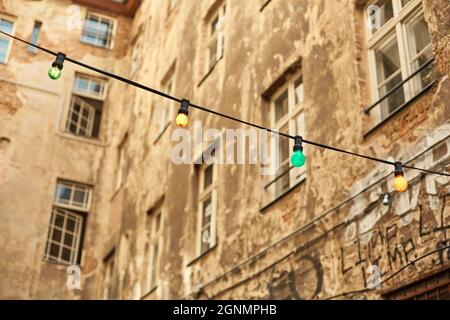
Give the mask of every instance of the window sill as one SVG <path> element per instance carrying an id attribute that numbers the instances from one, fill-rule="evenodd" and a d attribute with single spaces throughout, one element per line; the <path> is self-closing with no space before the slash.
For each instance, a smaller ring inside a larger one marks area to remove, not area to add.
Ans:
<path id="1" fill-rule="evenodd" d="M 214 250 L 217 246 L 217 244 L 215 244 L 215 245 L 200 255 L 196 257 L 187 264 L 187 267 L 189 267 L 191 266 L 202 259 L 204 257 Z"/>
<path id="2" fill-rule="evenodd" d="M 106 147 L 110 144 L 101 141 L 97 139 L 93 139 L 85 138 L 66 133 L 67 132 L 57 132 L 57 136 L 61 138 L 67 139 L 82 143 L 93 145 L 99 147 Z"/>
<path id="3" fill-rule="evenodd" d="M 379 122 L 374 126 L 366 132 L 365 132 L 363 136 L 365 140 L 366 139 L 374 132 L 379 128 L 389 121 L 392 118 L 407 107 L 408 106 L 414 102 L 431 89 L 438 80 L 435 80 L 426 86 L 414 96 L 410 99 L 397 108 L 395 111 L 390 114 L 384 119 Z"/>
<path id="4" fill-rule="evenodd" d="M 293 191 L 300 185 L 306 181 L 306 177 L 304 177 L 300 180 L 294 185 L 279 195 L 273 200 L 259 210 L 261 214 L 265 214 L 267 210 L 275 204 Z"/>
<path id="5" fill-rule="evenodd" d="M 208 71 L 200 81 L 197 86 L 198 87 L 200 87 L 206 80 L 209 76 L 213 72 L 217 65 L 223 58 L 223 55 L 220 59 L 216 60 L 216 62 L 210 67 Z"/>

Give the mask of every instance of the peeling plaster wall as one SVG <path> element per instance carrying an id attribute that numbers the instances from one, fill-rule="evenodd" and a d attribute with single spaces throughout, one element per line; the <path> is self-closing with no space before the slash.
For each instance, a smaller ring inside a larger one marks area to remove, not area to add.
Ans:
<path id="1" fill-rule="evenodd" d="M 379 201 L 373 190 L 363 192 L 361 188 L 392 169 L 365 161 L 306 146 L 309 157 L 307 179 L 290 194 L 277 202 L 261 214 L 260 210 L 267 200 L 258 166 L 219 166 L 218 203 L 218 246 L 200 259 L 195 259 L 197 212 L 197 178 L 195 168 L 189 165 L 175 166 L 167 162 L 168 150 L 174 145 L 170 141 L 171 126 L 156 143 L 151 143 L 155 130 L 151 125 L 163 101 L 150 95 L 146 103 L 151 107 L 128 123 L 130 149 L 123 228 L 131 232 L 129 272 L 128 292 L 120 296 L 131 298 L 133 289 L 146 272 L 139 267 L 143 259 L 145 212 L 163 196 L 164 235 L 160 285 L 146 298 L 326 298 L 342 292 L 360 289 L 365 286 L 361 271 L 362 264 L 355 260 L 354 240 L 374 241 L 375 230 L 384 233 L 399 221 L 395 209 L 403 201 L 395 194 L 389 209 L 377 203 L 377 209 L 359 217 Z M 362 96 L 360 92 L 370 92 L 359 79 L 367 76 L 367 68 L 359 57 L 364 54 L 364 39 L 358 38 L 356 29 L 362 25 L 360 4 L 352 1 L 287 1 L 273 0 L 260 12 L 259 1 L 227 1 L 225 56 L 204 80 L 202 72 L 202 21 L 216 1 L 206 1 L 193 5 L 184 2 L 168 16 L 159 2 L 141 7 L 139 17 L 134 22 L 134 31 L 143 28 L 148 31 L 143 51 L 149 53 L 137 78 L 158 88 L 170 65 L 175 64 L 175 95 L 257 123 L 270 125 L 267 115 L 269 105 L 261 96 L 295 61 L 301 61 L 305 89 L 306 131 L 309 139 L 380 157 L 390 156 L 406 161 L 436 142 L 436 135 L 449 133 L 448 124 L 448 75 L 442 72 L 439 84 L 420 99 L 364 139 L 364 135 L 371 127 L 362 110 L 371 97 Z M 418 200 L 408 208 L 410 224 L 399 225 L 394 238 L 389 233 L 387 241 L 402 243 L 411 236 L 417 257 L 449 238 L 445 228 L 422 239 L 418 233 Z M 193 110 L 189 121 L 202 120 L 205 128 L 238 128 L 237 124 Z M 443 31 L 428 18 L 440 2 L 424 1 L 425 12 L 437 47 L 442 46 L 436 32 L 448 34 L 448 28 Z M 380 264 L 387 276 L 410 258 L 403 255 L 390 270 L 386 247 L 379 246 L 384 256 Z M 440 181 L 439 210 L 444 210 L 444 223 L 448 224 L 445 189 L 448 182 Z M 300 227 L 300 232 L 249 262 L 245 261 Z M 314 223 L 309 223 L 342 201 L 359 193 L 356 199 Z M 423 260 L 415 270 L 416 276 L 440 265 L 437 261 Z M 392 191 L 390 184 L 391 177 L 387 176 L 372 188 L 378 191 Z M 352 268 L 342 273 L 341 247 L 350 252 L 351 257 L 343 256 Z M 409 270 L 388 284 L 392 286 L 410 278 L 413 271 Z M 449 161 L 446 152 L 436 164 L 441 171 Z M 412 189 L 423 188 L 422 176 Z M 428 167 L 433 163 L 424 161 L 416 164 Z M 226 272 L 242 263 L 240 267 L 223 277 Z M 378 293 L 366 295 L 372 298 L 380 297 Z M 438 62 L 441 71 L 447 62 Z M 428 206 L 424 195 L 421 207 Z M 290 255 L 284 261 L 277 261 L 285 255 Z M 137 90 L 135 99 L 141 98 Z"/>
<path id="2" fill-rule="evenodd" d="M 255 165 L 224 165 L 218 167 L 217 247 L 196 260 L 198 175 L 194 165 L 174 165 L 170 160 L 171 132 L 176 128 L 172 121 L 161 134 L 156 126 L 162 108 L 171 107 L 173 118 L 178 107 L 152 94 L 113 82 L 109 92 L 105 130 L 108 143 L 102 148 L 87 146 L 81 148 L 79 142 L 59 139 L 49 123 L 45 146 L 34 144 L 44 162 L 53 161 L 52 171 L 37 163 L 26 173 L 24 167 L 32 149 L 14 146 L 17 134 L 38 136 L 45 127 L 37 114 L 47 109 L 39 108 L 17 120 L 11 115 L 0 119 L 10 131 L 1 132 L 0 150 L 7 150 L 0 158 L 1 176 L 9 180 L 0 190 L 0 212 L 23 212 L 23 216 L 16 214 L 0 226 L 3 235 L 16 230 L 0 244 L 3 249 L 18 237 L 24 242 L 33 234 L 38 248 L 23 244 L 35 257 L 20 265 L 34 271 L 32 276 L 24 276 L 28 269 L 15 273 L 12 262 L 0 262 L 0 268 L 9 279 L 0 296 L 11 297 L 48 297 L 49 287 L 53 289 L 65 281 L 64 268 L 43 265 L 41 261 L 56 177 L 73 173 L 72 179 L 94 183 L 96 200 L 92 210 L 94 218 L 88 222 L 84 264 L 82 298 L 99 298 L 104 279 L 103 259 L 115 248 L 116 255 L 112 287 L 114 297 L 127 299 L 145 297 L 151 299 L 190 298 L 282 298 L 311 299 L 324 298 L 364 288 L 368 279 L 367 267 L 378 261 L 384 277 L 388 277 L 412 260 L 449 241 L 449 180 L 406 172 L 412 185 L 406 195 L 392 194 L 390 208 L 381 204 L 379 194 L 392 191 L 390 167 L 307 146 L 307 179 L 289 193 L 262 212 L 269 199 L 263 187 L 266 182 Z M 144 37 L 140 51 L 141 63 L 133 79 L 161 90 L 167 74 L 174 65 L 175 95 L 243 119 L 269 126 L 269 102 L 262 96 L 277 86 L 276 82 L 294 65 L 301 63 L 305 88 L 305 138 L 382 158 L 392 157 L 422 167 L 449 171 L 450 152 L 448 54 L 446 40 L 450 32 L 446 0 L 423 0 L 425 16 L 429 23 L 440 79 L 431 90 L 366 136 L 372 124 L 362 110 L 370 101 L 361 5 L 364 1 L 271 0 L 261 12 L 262 1 L 227 0 L 225 54 L 208 76 L 204 77 L 205 17 L 220 1 L 180 1 L 170 14 L 164 1 L 143 1 L 132 23 L 124 22 L 123 41 L 112 54 L 79 50 L 78 35 L 70 35 L 66 45 L 80 59 L 128 75 L 131 52 L 139 36 Z M 163 219 L 159 285 L 151 292 L 145 291 L 146 224 L 147 210 L 162 205 Z M 388 282 L 382 289 L 392 288 L 428 272 L 448 265 L 447 254 L 427 257 Z M 189 121 L 202 120 L 204 128 L 244 128 L 230 121 L 193 110 Z M 114 188 L 118 167 L 118 147 L 126 137 L 126 179 L 120 190 Z M 8 71 L 27 67 L 42 78 L 49 63 L 44 58 L 37 67 L 11 62 Z M 25 108 L 21 98 L 12 96 L 7 104 L 16 117 Z M 16 222 L 35 212 L 41 213 L 34 224 L 39 232 Z M 55 96 L 46 116 L 54 123 L 59 106 Z M 346 295 L 350 298 L 380 298 L 380 291 Z M 23 276 L 32 287 L 11 290 L 15 282 Z M 74 72 L 68 68 L 61 92 L 70 92 L 70 74 Z M 22 130 L 29 121 L 37 121 L 36 131 Z M 31 201 L 10 201 L 10 197 L 24 196 Z M 23 257 L 15 246 L 7 255 Z M 53 9 L 62 12 L 68 3 L 64 2 Z M 41 210 L 35 210 L 32 200 L 41 203 Z M 62 297 L 62 292 L 54 290 L 52 297 Z M 53 83 L 45 85 L 42 79 L 42 87 L 55 88 Z M 30 176 L 36 187 L 29 187 Z M 22 158 L 13 155 L 23 152 Z"/>

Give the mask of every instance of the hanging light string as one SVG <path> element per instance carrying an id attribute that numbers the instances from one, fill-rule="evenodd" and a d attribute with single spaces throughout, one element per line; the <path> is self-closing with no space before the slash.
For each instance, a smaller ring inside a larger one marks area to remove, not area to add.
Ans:
<path id="1" fill-rule="evenodd" d="M 20 38 L 0 30 L 0 33 L 6 36 L 33 47 L 56 57 L 57 59 L 52 66 L 54 68 L 56 62 L 59 62 L 58 57 L 64 56 L 65 60 L 82 67 L 120 81 L 130 85 L 163 97 L 179 103 L 184 103 L 183 110 L 180 109 L 178 116 L 181 114 L 186 116 L 186 118 L 180 119 L 179 125 L 183 126 L 187 125 L 187 113 L 186 103 L 187 101 L 187 107 L 191 107 L 224 118 L 274 134 L 297 141 L 301 138 L 300 145 L 303 143 L 325 149 L 381 163 L 394 166 L 398 175 L 400 166 L 407 169 L 416 170 L 432 174 L 444 176 L 450 176 L 450 174 L 401 164 L 400 162 L 386 160 L 346 150 L 328 145 L 305 139 L 301 137 L 292 135 L 249 122 L 214 110 L 192 103 L 185 99 L 181 99 L 171 95 L 118 75 L 92 66 L 71 58 L 60 52 L 55 52 L 51 50 L 29 42 Z M 294 152 L 302 152 L 297 143 Z M 304 160 L 298 162 L 304 164 Z"/>

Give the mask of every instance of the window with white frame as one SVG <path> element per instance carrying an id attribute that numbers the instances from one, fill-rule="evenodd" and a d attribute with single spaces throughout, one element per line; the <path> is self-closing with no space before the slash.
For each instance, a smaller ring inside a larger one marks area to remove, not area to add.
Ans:
<path id="1" fill-rule="evenodd" d="M 158 285 L 159 275 L 159 266 L 160 254 L 162 246 L 162 211 L 160 207 L 156 210 L 150 210 L 147 216 L 147 238 L 148 240 L 146 245 L 147 265 L 147 270 L 145 282 L 145 292 L 149 292 Z"/>
<path id="2" fill-rule="evenodd" d="M 47 240 L 44 258 L 46 261 L 65 264 L 80 264 L 82 247 L 82 238 L 85 221 L 90 207 L 92 190 L 91 187 L 81 184 L 61 180 L 57 182 L 49 230 Z"/>
<path id="3" fill-rule="evenodd" d="M 100 124 L 104 100 L 106 95 L 106 81 L 102 79 L 80 74 L 76 74 L 74 84 L 72 97 L 70 103 L 66 124 L 66 132 L 78 136 L 86 138 L 99 138 Z"/>
<path id="4" fill-rule="evenodd" d="M 200 256 L 213 248 L 216 244 L 216 225 L 217 203 L 216 181 L 217 173 L 217 167 L 212 164 L 204 164 L 200 166 L 198 208 L 198 240 L 197 251 Z"/>
<path id="5" fill-rule="evenodd" d="M 114 44 L 114 38 L 116 23 L 114 19 L 101 15 L 89 12 L 88 12 L 86 16 L 83 28 L 81 37 L 81 41 L 88 44 L 104 48 L 112 49 Z"/>
<path id="6" fill-rule="evenodd" d="M 290 134 L 294 136 L 298 135 L 303 136 L 305 130 L 303 102 L 304 102 L 304 88 L 302 74 L 298 73 L 287 77 L 285 83 L 277 92 L 271 100 L 271 109 L 272 127 L 279 131 Z M 293 142 L 280 136 L 277 152 L 278 152 L 278 168 L 275 174 L 276 181 L 271 186 L 271 192 L 275 198 L 279 196 L 294 186 L 304 178 L 306 174 L 305 167 L 290 169 L 290 157 L 292 153 L 293 146 Z"/>
<path id="7" fill-rule="evenodd" d="M 4 35 L 0 34 L 0 63 L 7 63 L 11 47 L 12 39 Z M 6 33 L 13 34 L 14 32 L 14 23 L 13 21 L 6 18 L 0 16 L 0 30 Z"/>
<path id="8" fill-rule="evenodd" d="M 421 0 L 378 0 L 369 3 L 366 12 L 370 22 L 368 36 L 369 57 L 371 73 L 372 92 L 373 102 L 377 101 L 387 95 L 386 99 L 381 102 L 372 110 L 379 121 L 383 120 L 416 95 L 432 81 L 433 73 L 433 64 L 428 65 L 409 81 L 405 81 L 413 74 L 433 58 L 433 54 L 428 27 L 424 17 Z M 399 85 L 404 81 L 403 85 Z"/>
<path id="9" fill-rule="evenodd" d="M 206 59 L 207 71 L 211 70 L 218 61 L 223 57 L 224 49 L 225 38 L 224 29 L 226 9 L 226 6 L 224 2 L 217 10 L 207 22 L 208 36 L 207 52 Z"/>

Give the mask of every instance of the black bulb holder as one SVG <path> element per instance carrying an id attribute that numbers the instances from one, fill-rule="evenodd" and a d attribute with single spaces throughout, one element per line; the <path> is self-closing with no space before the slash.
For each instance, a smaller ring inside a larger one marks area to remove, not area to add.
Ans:
<path id="1" fill-rule="evenodd" d="M 178 114 L 183 114 L 188 115 L 189 113 L 189 111 L 190 101 L 186 99 L 182 99 L 180 108 L 178 112 Z"/>
<path id="2" fill-rule="evenodd" d="M 303 137 L 301 136 L 295 136 L 293 151 L 295 152 L 298 151 L 302 151 L 303 153 Z"/>
<path id="3" fill-rule="evenodd" d="M 52 67 L 56 67 L 60 70 L 64 69 L 63 68 L 63 64 L 65 60 L 66 56 L 64 53 L 58 52 L 55 61 L 53 62 Z"/>
<path id="4" fill-rule="evenodd" d="M 397 176 L 404 176 L 403 166 L 401 162 L 395 162 L 395 171 L 394 175 Z"/>

